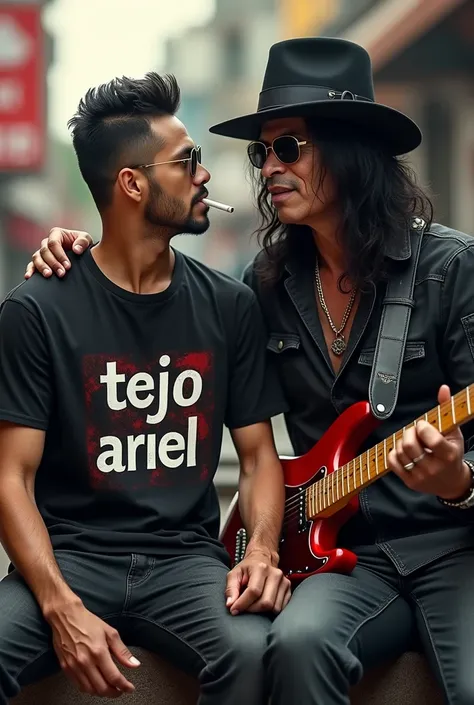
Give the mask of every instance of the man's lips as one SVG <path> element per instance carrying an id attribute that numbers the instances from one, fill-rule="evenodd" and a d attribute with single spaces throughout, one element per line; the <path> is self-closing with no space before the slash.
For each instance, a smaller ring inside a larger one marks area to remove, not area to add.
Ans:
<path id="1" fill-rule="evenodd" d="M 286 187 L 278 186 L 269 187 L 268 191 L 271 195 L 272 200 L 273 204 L 277 204 L 282 203 L 289 199 L 294 191 L 295 190 Z"/>
<path id="2" fill-rule="evenodd" d="M 197 199 L 193 202 L 193 206 L 198 204 L 202 203 L 203 199 L 208 198 L 209 194 L 207 191 L 206 192 L 200 195 L 198 199 Z M 202 204 L 205 205 L 207 204 Z"/>
<path id="3" fill-rule="evenodd" d="M 280 186 L 270 186 L 268 189 L 269 193 L 273 195 L 279 195 L 277 194 L 292 192 L 294 189 L 288 187 Z"/>

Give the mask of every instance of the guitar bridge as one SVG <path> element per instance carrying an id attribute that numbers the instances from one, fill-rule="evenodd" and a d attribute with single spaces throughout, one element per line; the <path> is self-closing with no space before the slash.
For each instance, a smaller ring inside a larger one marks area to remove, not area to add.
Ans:
<path id="1" fill-rule="evenodd" d="M 246 529 L 242 528 L 237 531 L 236 535 L 235 546 L 234 561 L 234 565 L 236 565 L 243 560 L 246 551 L 248 538 L 247 539 L 247 534 Z"/>

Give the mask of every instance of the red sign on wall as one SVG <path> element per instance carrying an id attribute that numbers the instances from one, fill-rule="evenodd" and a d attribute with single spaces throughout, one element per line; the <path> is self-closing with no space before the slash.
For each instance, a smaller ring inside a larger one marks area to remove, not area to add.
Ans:
<path id="1" fill-rule="evenodd" d="M 43 164 L 45 148 L 45 77 L 43 31 L 41 24 L 41 5 L 9 5 L 0 3 L 0 171 L 30 171 L 40 169 Z"/>

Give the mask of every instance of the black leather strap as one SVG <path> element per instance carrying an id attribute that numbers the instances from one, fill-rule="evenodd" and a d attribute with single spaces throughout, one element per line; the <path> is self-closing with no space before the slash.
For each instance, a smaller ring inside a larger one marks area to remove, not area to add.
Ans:
<path id="1" fill-rule="evenodd" d="M 406 269 L 401 277 L 391 277 L 388 282 L 386 294 L 383 303 L 383 307 L 373 365 L 369 386 L 369 400 L 373 416 L 382 421 L 388 419 L 394 411 L 397 402 L 401 372 L 411 313 L 414 303 L 414 287 L 422 240 L 426 225 L 421 219 L 415 219 L 411 233 L 412 254 Z"/>

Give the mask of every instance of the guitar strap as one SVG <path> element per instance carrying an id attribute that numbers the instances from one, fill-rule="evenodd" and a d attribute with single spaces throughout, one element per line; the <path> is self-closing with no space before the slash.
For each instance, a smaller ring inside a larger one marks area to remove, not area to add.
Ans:
<path id="1" fill-rule="evenodd" d="M 372 414 L 381 421 L 388 419 L 394 411 L 397 401 L 403 360 L 412 308 L 414 307 L 414 290 L 416 273 L 423 236 L 426 226 L 425 221 L 420 218 L 415 218 L 410 232 L 412 253 L 406 268 L 400 276 L 393 276 L 389 279 L 383 304 L 382 313 L 369 386 L 369 400 Z"/>

